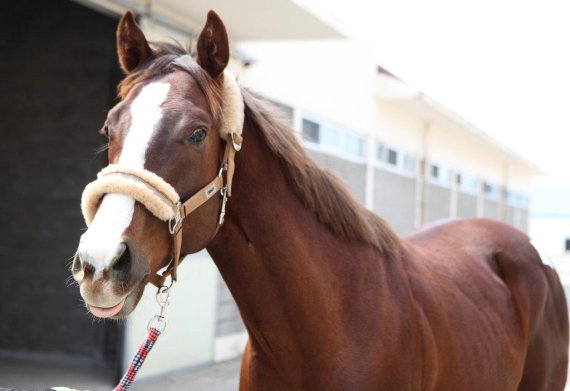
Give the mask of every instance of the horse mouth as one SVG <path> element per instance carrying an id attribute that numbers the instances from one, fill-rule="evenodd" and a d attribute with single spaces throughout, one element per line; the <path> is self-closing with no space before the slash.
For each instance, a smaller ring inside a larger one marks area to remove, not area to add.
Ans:
<path id="1" fill-rule="evenodd" d="M 125 295 L 114 305 L 106 307 L 97 306 L 90 304 L 85 300 L 85 305 L 89 312 L 97 318 L 106 319 L 113 319 L 118 320 L 127 317 L 136 307 L 144 291 L 145 284 L 144 280 L 135 286 L 130 292 Z"/>
<path id="2" fill-rule="evenodd" d="M 118 314 L 122 309 L 125 303 L 126 297 L 117 304 L 111 307 L 99 307 L 87 304 L 86 305 L 89 311 L 95 316 L 101 318 L 110 318 Z"/>

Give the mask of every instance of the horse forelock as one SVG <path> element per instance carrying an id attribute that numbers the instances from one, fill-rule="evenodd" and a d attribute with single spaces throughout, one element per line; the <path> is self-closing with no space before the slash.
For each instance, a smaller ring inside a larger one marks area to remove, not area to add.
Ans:
<path id="1" fill-rule="evenodd" d="M 120 99 L 124 99 L 134 87 L 144 83 L 148 83 L 161 76 L 180 70 L 184 71 L 191 75 L 204 95 L 213 117 L 214 123 L 219 124 L 222 117 L 222 89 L 220 80 L 215 80 L 203 69 L 198 65 L 194 58 L 194 54 L 188 49 L 184 48 L 180 45 L 161 42 L 151 44 L 153 55 L 150 59 L 125 76 L 118 86 L 118 95 Z"/>

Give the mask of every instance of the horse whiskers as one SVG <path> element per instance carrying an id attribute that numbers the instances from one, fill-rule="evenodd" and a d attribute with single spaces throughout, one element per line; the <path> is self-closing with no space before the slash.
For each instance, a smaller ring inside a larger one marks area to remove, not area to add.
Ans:
<path id="1" fill-rule="evenodd" d="M 98 154 L 102 153 L 108 150 L 109 149 L 109 145 L 107 142 L 106 144 L 102 145 L 95 150 L 95 153 Z"/>
<path id="2" fill-rule="evenodd" d="M 78 251 L 76 249 L 76 252 L 69 258 L 68 259 L 66 265 L 69 269 L 71 267 L 74 261 L 78 255 Z"/>
<path id="3" fill-rule="evenodd" d="M 75 286 L 79 287 L 79 285 L 72 276 L 68 276 L 66 279 L 66 287 L 71 287 Z"/>

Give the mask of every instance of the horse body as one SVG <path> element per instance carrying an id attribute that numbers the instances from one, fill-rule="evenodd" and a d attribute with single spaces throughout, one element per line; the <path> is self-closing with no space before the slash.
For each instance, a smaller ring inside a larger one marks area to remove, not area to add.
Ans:
<path id="1" fill-rule="evenodd" d="M 250 336 L 243 359 L 240 390 L 320 389 L 325 390 L 517 390 L 563 390 L 568 329 L 562 289 L 553 270 L 544 265 L 524 234 L 504 224 L 482 219 L 452 221 L 425 228 L 400 241 L 397 250 L 388 258 L 369 245 L 339 238 L 314 215 L 295 195 L 279 160 L 266 144 L 264 136 L 250 121 L 246 121 L 244 151 L 239 156 L 235 183 L 236 189 L 226 225 L 208 248 L 236 300 Z M 542 368 L 530 387 L 519 385 L 530 364 Z M 539 352 L 536 359 L 530 355 L 534 346 Z"/>
<path id="2" fill-rule="evenodd" d="M 308 157 L 291 129 L 279 122 L 267 105 L 246 90 L 227 95 L 225 69 L 230 58 L 228 37 L 221 19 L 212 11 L 198 39 L 195 60 L 185 49 L 167 44 L 149 44 L 129 11 L 120 20 L 117 35 L 119 60 L 127 76 L 120 86 L 121 101 L 109 114 L 102 132 L 109 138 L 109 162 L 126 165 L 118 168 L 135 176 L 137 185 L 145 184 L 145 195 L 161 193 L 143 177 L 168 187 L 182 203 L 172 207 L 175 225 L 156 215 L 149 202 L 115 186 L 104 191 L 97 216 L 82 238 L 71 269 L 88 309 L 98 317 L 124 318 L 135 309 L 145 287 L 165 265 L 174 279 L 179 254 L 189 254 L 207 247 L 237 303 L 250 337 L 243 357 L 240 390 L 499 390 L 560 391 L 564 389 L 568 359 L 568 318 L 564 294 L 556 273 L 544 264 L 524 234 L 501 223 L 478 219 L 435 224 L 400 240 L 384 221 L 355 201 L 340 182 Z M 224 127 L 228 118 L 241 118 L 245 114 L 243 133 Z M 187 216 L 185 207 L 197 195 L 201 197 L 198 210 Z M 152 93 L 154 86 L 164 93 L 159 97 Z M 210 193 L 209 183 L 221 184 Z"/>

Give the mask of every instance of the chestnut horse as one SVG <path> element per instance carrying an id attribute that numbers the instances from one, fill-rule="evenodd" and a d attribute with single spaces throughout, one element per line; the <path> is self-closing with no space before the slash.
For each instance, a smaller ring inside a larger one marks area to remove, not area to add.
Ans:
<path id="1" fill-rule="evenodd" d="M 242 361 L 240 390 L 508 390 L 551 391 L 564 389 L 568 352 L 568 323 L 565 297 L 556 271 L 545 265 L 525 234 L 507 225 L 479 218 L 434 224 L 405 238 L 398 238 L 386 223 L 356 202 L 338 180 L 308 157 L 291 129 L 280 122 L 267 104 L 246 90 L 241 89 L 245 110 L 242 150 L 236 155 L 233 188 L 224 225 L 217 227 L 222 197 L 211 197 L 183 222 L 182 255 L 207 248 L 237 303 L 249 336 Z M 121 101 L 110 111 L 102 131 L 109 137 L 108 161 L 149 171 L 171 184 L 184 202 L 213 179 L 218 172 L 226 143 L 218 133 L 223 114 L 222 76 L 230 56 L 225 26 L 216 14 L 210 11 L 194 55 L 177 46 L 163 43 L 149 44 L 129 11 L 121 19 L 117 32 L 119 60 L 126 76 L 119 89 Z M 88 308 L 98 317 L 123 318 L 135 308 L 150 277 L 169 262 L 173 251 L 167 225 L 128 195 L 112 193 L 104 195 L 92 223 L 82 238 L 72 271 Z"/>

